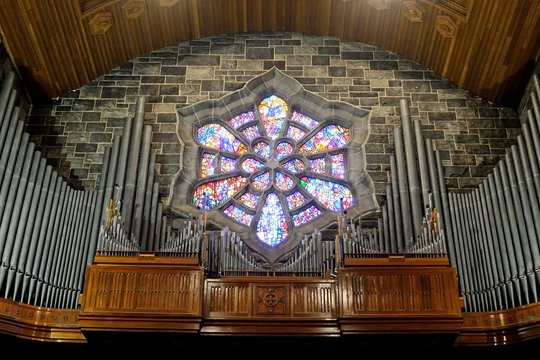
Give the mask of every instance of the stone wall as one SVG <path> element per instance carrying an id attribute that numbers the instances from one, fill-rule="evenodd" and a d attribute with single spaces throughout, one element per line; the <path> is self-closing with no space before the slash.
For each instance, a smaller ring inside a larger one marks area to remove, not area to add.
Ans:
<path id="1" fill-rule="evenodd" d="M 157 155 L 156 173 L 162 197 L 168 196 L 169 185 L 180 164 L 176 109 L 203 100 L 217 98 L 241 87 L 249 80 L 274 66 L 299 81 L 306 89 L 330 100 L 340 100 L 371 111 L 371 133 L 366 146 L 368 169 L 380 198 L 388 181 L 389 157 L 393 152 L 393 126 L 400 124 L 399 99 L 409 98 L 411 117 L 421 119 L 425 137 L 434 139 L 435 148 L 440 150 L 449 187 L 464 189 L 476 186 L 491 170 L 520 132 L 520 120 L 515 110 L 497 107 L 458 88 L 449 81 L 430 70 L 399 55 L 364 44 L 344 41 L 333 37 L 307 35 L 298 33 L 264 33 L 227 35 L 195 40 L 157 50 L 121 65 L 94 81 L 55 100 L 55 105 L 34 106 L 27 130 L 49 159 L 58 166 L 61 174 L 70 178 L 75 186 L 93 188 L 99 175 L 104 147 L 110 145 L 113 135 L 121 134 L 125 116 L 133 116 L 137 96 L 147 96 L 147 103 L 145 123 L 152 124 L 154 131 L 152 146 Z"/>

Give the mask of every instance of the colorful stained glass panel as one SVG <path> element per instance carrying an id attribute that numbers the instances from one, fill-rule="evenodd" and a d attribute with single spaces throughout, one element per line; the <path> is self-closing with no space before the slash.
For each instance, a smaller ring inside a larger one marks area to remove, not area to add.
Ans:
<path id="1" fill-rule="evenodd" d="M 236 129 L 243 125 L 247 123 L 255 120 L 255 112 L 251 111 L 239 115 L 232 118 L 226 121 L 235 129 Z"/>
<path id="2" fill-rule="evenodd" d="M 290 120 L 293 121 L 297 122 L 305 126 L 309 129 L 312 129 L 316 127 L 319 123 L 319 122 L 306 115 L 297 112 L 293 112 L 293 114 Z"/>
<path id="3" fill-rule="evenodd" d="M 254 209 L 257 207 L 257 203 L 259 199 L 260 198 L 249 191 L 246 191 L 238 200 L 249 208 Z"/>
<path id="4" fill-rule="evenodd" d="M 308 155 L 330 150 L 339 149 L 345 147 L 350 139 L 350 134 L 349 130 L 338 125 L 327 125 L 319 131 L 312 137 L 302 145 L 299 148 L 299 152 L 304 155 Z"/>
<path id="5" fill-rule="evenodd" d="M 201 167 L 200 165 L 201 178 L 204 178 L 209 176 L 213 176 L 215 172 L 215 159 L 216 155 L 214 154 L 207 153 L 203 153 L 201 157 Z"/>
<path id="6" fill-rule="evenodd" d="M 258 126 L 254 125 L 255 126 L 250 126 L 246 128 L 242 131 L 243 135 L 250 141 L 254 140 L 256 138 L 261 136 Z"/>
<path id="7" fill-rule="evenodd" d="M 232 197 L 247 183 L 247 178 L 240 176 L 233 177 L 204 183 L 200 185 L 194 190 L 193 203 L 197 208 L 211 209 L 222 204 Z"/>
<path id="8" fill-rule="evenodd" d="M 256 233 L 258 238 L 264 243 L 272 247 L 277 245 L 284 241 L 287 237 L 289 232 L 284 211 L 278 196 L 272 192 L 267 195 L 262 209 L 261 214 L 256 226 Z"/>
<path id="9" fill-rule="evenodd" d="M 326 173 L 326 162 L 325 158 L 318 158 L 310 160 L 310 170 L 313 172 L 322 174 Z"/>
<path id="10" fill-rule="evenodd" d="M 286 136 L 295 140 L 295 141 L 299 141 L 300 140 L 304 137 L 305 133 L 306 132 L 297 127 L 290 125 L 287 130 L 287 132 Z"/>
<path id="11" fill-rule="evenodd" d="M 281 166 L 285 169 L 293 173 L 298 173 L 303 171 L 304 169 L 304 165 L 303 161 L 297 158 L 284 162 Z"/>
<path id="12" fill-rule="evenodd" d="M 239 208 L 234 205 L 231 205 L 225 209 L 224 212 L 227 216 L 231 217 L 234 220 L 238 222 L 247 226 L 251 225 L 251 223 L 253 219 L 253 215 L 248 213 L 245 211 Z"/>
<path id="13" fill-rule="evenodd" d="M 279 189 L 283 191 L 285 191 L 291 189 L 294 185 L 295 184 L 293 179 L 286 175 L 281 172 L 276 172 L 275 175 L 275 186 Z"/>
<path id="14" fill-rule="evenodd" d="M 276 151 L 275 158 L 279 160 L 280 160 L 289 155 L 292 154 L 293 150 L 293 146 L 290 144 L 286 142 L 280 142 L 276 147 Z"/>
<path id="15" fill-rule="evenodd" d="M 345 165 L 344 154 L 336 154 L 331 156 L 331 161 L 332 165 L 331 172 L 332 176 L 343 179 L 345 175 Z"/>
<path id="16" fill-rule="evenodd" d="M 352 206 L 353 202 L 352 192 L 344 185 L 321 179 L 309 177 L 302 177 L 300 180 L 300 185 L 305 188 L 307 192 L 326 208 L 332 211 L 339 211 L 344 210 Z M 341 209 L 341 201 L 342 199 L 343 209 Z"/>
<path id="17" fill-rule="evenodd" d="M 243 154 L 247 152 L 247 147 L 230 132 L 221 125 L 213 123 L 211 124 L 207 124 L 197 129 L 197 138 L 200 144 L 212 149 L 226 151 L 232 153 Z"/>
<path id="18" fill-rule="evenodd" d="M 307 198 L 298 191 L 295 191 L 295 192 L 291 194 L 286 197 L 289 209 L 294 209 L 299 207 L 303 205 L 308 201 Z"/>
<path id="19" fill-rule="evenodd" d="M 279 136 L 279 134 L 285 123 L 285 119 L 287 115 L 288 107 L 287 103 L 282 99 L 274 95 L 272 95 L 262 100 L 258 107 L 260 116 L 265 130 L 268 137 L 274 140 Z"/>
<path id="20" fill-rule="evenodd" d="M 269 172 L 265 172 L 253 178 L 251 182 L 252 186 L 257 190 L 262 190 L 269 186 L 270 180 L 270 176 Z"/>
<path id="21" fill-rule="evenodd" d="M 248 158 L 243 161 L 241 166 L 243 170 L 249 173 L 252 173 L 264 167 L 263 163 L 255 159 L 251 158 Z"/>
<path id="22" fill-rule="evenodd" d="M 266 159 L 269 159 L 271 154 L 271 148 L 269 144 L 266 142 L 262 141 L 257 143 L 253 146 L 253 148 L 254 152 L 260 156 Z"/>
<path id="23" fill-rule="evenodd" d="M 320 216 L 322 213 L 319 209 L 312 205 L 299 213 L 292 215 L 293 222 L 295 226 L 299 226 L 307 223 Z"/>
<path id="24" fill-rule="evenodd" d="M 236 171 L 236 159 L 231 158 L 227 157 L 221 157 L 220 168 L 221 173 L 225 173 L 234 171 L 235 169 Z"/>

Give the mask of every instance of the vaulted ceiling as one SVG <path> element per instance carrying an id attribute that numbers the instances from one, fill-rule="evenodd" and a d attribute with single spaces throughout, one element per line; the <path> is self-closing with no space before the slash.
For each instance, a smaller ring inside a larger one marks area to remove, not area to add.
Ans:
<path id="1" fill-rule="evenodd" d="M 228 33 L 288 31 L 331 36 L 372 45 L 389 50 L 411 59 L 439 73 L 473 94 L 502 106 L 517 107 L 538 57 L 540 46 L 540 1 L 534 0 L 77 0 L 3 0 L 0 9 L 0 31 L 5 46 L 20 76 L 24 79 L 34 101 L 58 97 L 70 90 L 76 89 L 132 58 L 166 46 L 194 39 Z"/>

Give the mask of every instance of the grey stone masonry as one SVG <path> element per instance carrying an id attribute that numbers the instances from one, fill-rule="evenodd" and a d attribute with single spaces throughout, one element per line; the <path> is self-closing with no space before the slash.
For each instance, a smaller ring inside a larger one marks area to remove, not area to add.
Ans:
<path id="1" fill-rule="evenodd" d="M 304 88 L 329 100 L 343 101 L 371 112 L 369 137 L 366 146 L 367 169 L 373 180 L 379 201 L 389 180 L 389 157 L 394 151 L 393 127 L 400 125 L 400 99 L 408 98 L 412 119 L 420 119 L 425 137 L 433 139 L 435 147 L 441 154 L 449 188 L 471 188 L 480 183 L 510 146 L 515 143 L 520 130 L 520 120 L 515 110 L 497 107 L 461 89 L 432 71 L 397 54 L 365 44 L 346 41 L 331 37 L 291 33 L 258 33 L 254 34 L 230 34 L 185 42 L 145 54 L 115 68 L 81 88 L 61 96 L 53 106 L 33 106 L 28 130 L 46 156 L 78 187 L 95 188 L 99 176 L 104 148 L 110 145 L 114 135 L 121 134 L 125 117 L 133 117 L 137 96 L 147 96 L 145 123 L 153 125 L 152 149 L 156 154 L 156 178 L 160 185 L 160 193 L 164 198 L 168 195 L 169 185 L 180 166 L 180 145 L 177 133 L 176 109 L 207 99 L 216 99 L 243 86 L 249 80 L 275 66 L 301 83 Z"/>

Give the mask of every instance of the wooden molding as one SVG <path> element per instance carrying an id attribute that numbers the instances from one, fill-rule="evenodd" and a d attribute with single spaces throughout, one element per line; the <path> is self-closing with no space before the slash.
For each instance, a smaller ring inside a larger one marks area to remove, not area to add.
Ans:
<path id="1" fill-rule="evenodd" d="M 390 0 L 367 0 L 368 5 L 369 5 L 373 8 L 379 11 L 384 10 L 388 10 L 390 7 Z"/>
<path id="2" fill-rule="evenodd" d="M 163 7 L 170 7 L 177 4 L 178 2 L 178 0 L 159 0 L 159 5 Z"/>
<path id="3" fill-rule="evenodd" d="M 61 309 L 54 309 L 29 305 L 13 301 L 8 299 L 0 298 L 0 332 L 6 334 L 22 338 L 39 341 L 55 342 L 83 343 L 87 341 L 81 331 L 78 318 L 79 310 Z"/>

